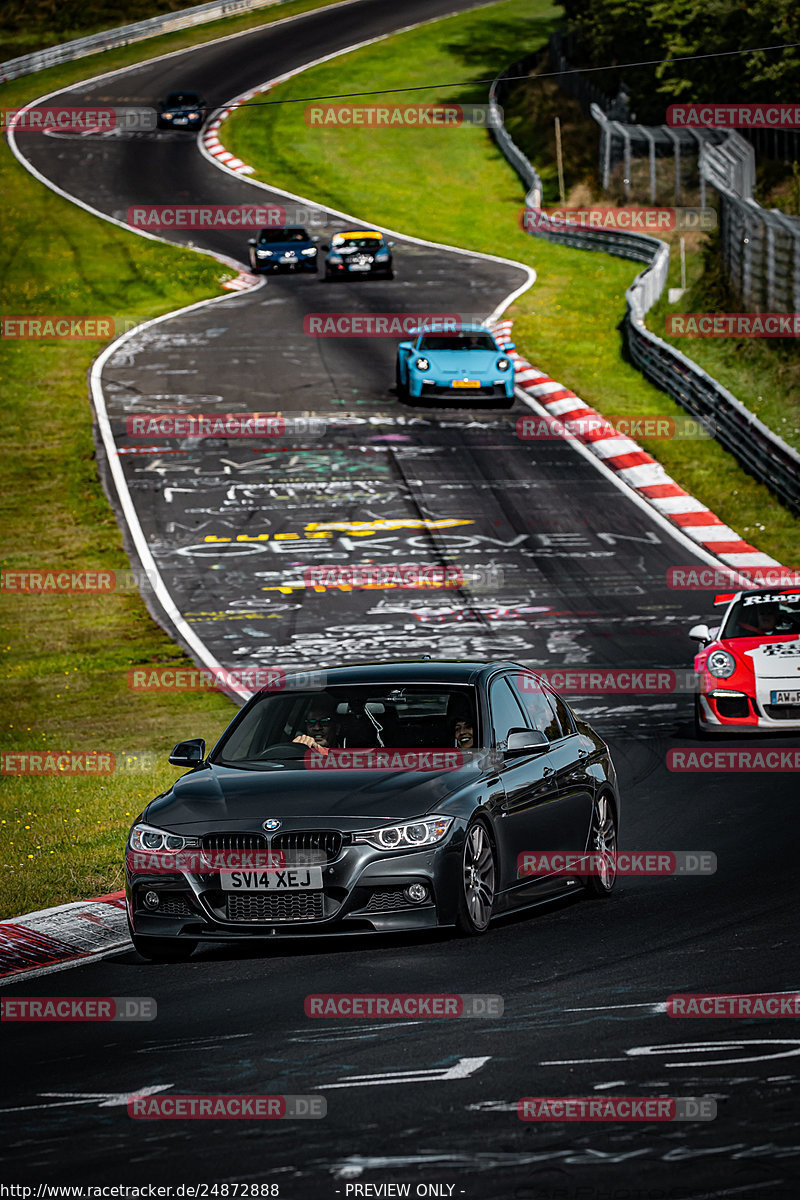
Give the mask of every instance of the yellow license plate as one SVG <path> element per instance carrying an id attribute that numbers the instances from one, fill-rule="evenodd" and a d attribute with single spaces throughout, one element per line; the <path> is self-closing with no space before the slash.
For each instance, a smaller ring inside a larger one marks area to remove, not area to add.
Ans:
<path id="1" fill-rule="evenodd" d="M 477 388 L 481 386 L 480 381 L 474 380 L 454 380 L 452 383 L 452 387 L 457 388 Z"/>

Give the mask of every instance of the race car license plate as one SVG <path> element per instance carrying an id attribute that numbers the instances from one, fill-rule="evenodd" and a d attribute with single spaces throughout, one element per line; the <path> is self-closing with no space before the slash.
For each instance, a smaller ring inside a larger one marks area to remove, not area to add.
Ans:
<path id="1" fill-rule="evenodd" d="M 220 887 L 225 892 L 256 891 L 323 890 L 322 866 L 312 866 L 297 868 L 284 868 L 260 871 L 254 870 L 220 871 Z"/>
<path id="2" fill-rule="evenodd" d="M 452 380 L 452 388 L 476 388 L 480 387 L 480 381 L 476 380 Z"/>
<path id="3" fill-rule="evenodd" d="M 184 125 L 188 124 L 188 118 L 180 117 L 174 118 L 173 124 L 178 125 Z"/>
<path id="4" fill-rule="evenodd" d="M 792 690 L 775 690 L 771 691 L 771 704 L 776 705 L 800 705 L 800 690 L 794 689 Z"/>
<path id="5" fill-rule="evenodd" d="M 365 272 L 370 270 L 369 264 L 351 263 L 353 264 L 349 264 L 349 269 L 352 271 L 358 271 Z"/>

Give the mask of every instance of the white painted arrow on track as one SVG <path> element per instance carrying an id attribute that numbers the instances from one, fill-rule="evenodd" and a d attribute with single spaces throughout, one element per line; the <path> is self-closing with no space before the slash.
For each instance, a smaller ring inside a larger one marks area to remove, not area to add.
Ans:
<path id="1" fill-rule="evenodd" d="M 337 1088 L 371 1086 L 406 1083 L 429 1082 L 466 1078 L 478 1071 L 492 1056 L 461 1058 L 452 1067 L 358 1075 L 347 1077 L 337 1083 L 317 1085 L 321 1088 Z"/>
<path id="2" fill-rule="evenodd" d="M 0 1113 L 5 1113 L 91 1104 L 95 1103 L 100 1107 L 127 1106 L 130 1100 L 166 1091 L 173 1087 L 173 1084 L 144 1087 L 129 1093 L 39 1093 L 41 1097 L 50 1098 L 50 1103 L 38 1104 L 1 1109 Z"/>

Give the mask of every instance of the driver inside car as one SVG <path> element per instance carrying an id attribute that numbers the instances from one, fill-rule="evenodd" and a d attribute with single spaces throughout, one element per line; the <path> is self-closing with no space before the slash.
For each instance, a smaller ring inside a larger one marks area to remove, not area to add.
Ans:
<path id="1" fill-rule="evenodd" d="M 313 750 L 327 755 L 329 749 L 339 747 L 339 727 L 336 717 L 336 705 L 325 696 L 312 702 L 306 717 L 306 732 L 294 737 L 293 742 L 304 745 Z"/>
<path id="2" fill-rule="evenodd" d="M 747 611 L 748 620 L 746 621 L 739 617 L 739 628 L 749 635 L 769 635 L 780 631 L 776 629 L 782 616 L 779 604 L 757 605 L 754 615 Z"/>

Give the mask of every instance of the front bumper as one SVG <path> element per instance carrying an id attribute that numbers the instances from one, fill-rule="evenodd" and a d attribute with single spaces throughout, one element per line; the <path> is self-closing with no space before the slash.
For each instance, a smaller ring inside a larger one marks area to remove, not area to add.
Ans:
<path id="1" fill-rule="evenodd" d="M 300 270 L 317 274 L 317 258 L 307 258 L 293 261 L 267 260 L 256 260 L 252 268 L 253 272 L 257 274 L 275 272 L 292 272 Z"/>
<path id="2" fill-rule="evenodd" d="M 423 400 L 430 399 L 439 399 L 466 404 L 475 401 L 512 400 L 514 392 L 513 377 L 503 384 L 493 383 L 482 384 L 476 388 L 458 388 L 435 381 L 428 381 L 411 372 L 409 379 L 409 395 Z"/>
<path id="3" fill-rule="evenodd" d="M 326 273 L 330 278 L 343 277 L 353 277 L 388 276 L 392 271 L 392 262 L 381 261 L 368 264 L 368 270 L 358 269 L 346 263 L 330 265 L 326 263 Z"/>
<path id="4" fill-rule="evenodd" d="M 712 693 L 698 693 L 698 722 L 702 731 L 724 733 L 751 733 L 755 731 L 792 732 L 800 731 L 800 706 L 781 706 L 759 702 L 755 697 L 744 694 L 740 697 L 716 696 Z"/>
<path id="5" fill-rule="evenodd" d="M 456 921 L 463 828 L 455 826 L 442 844 L 426 850 L 385 854 L 363 845 L 346 845 L 337 859 L 323 867 L 323 892 L 221 892 L 217 873 L 200 874 L 177 871 L 173 874 L 138 871 L 126 867 L 126 893 L 129 918 L 134 934 L 163 938 L 181 938 L 202 941 L 231 941 L 413 931 L 452 926 Z M 421 903 L 410 902 L 402 893 L 412 883 L 422 883 L 428 890 L 428 897 Z M 144 907 L 144 894 L 151 891 L 159 892 L 160 904 L 157 912 Z"/>

